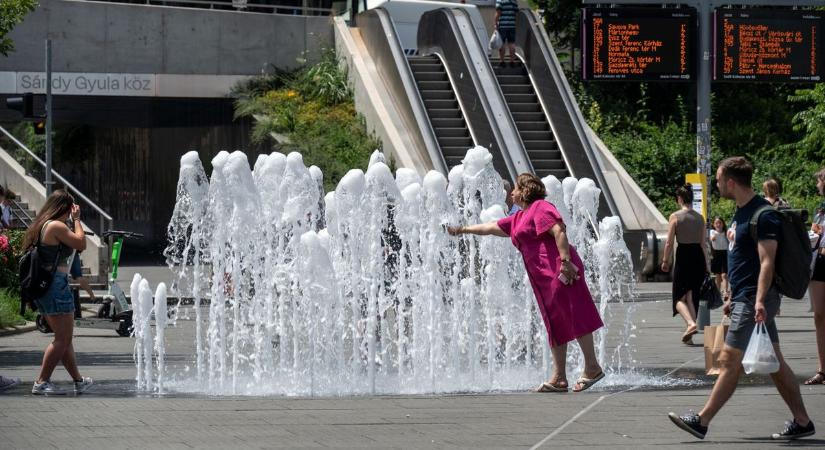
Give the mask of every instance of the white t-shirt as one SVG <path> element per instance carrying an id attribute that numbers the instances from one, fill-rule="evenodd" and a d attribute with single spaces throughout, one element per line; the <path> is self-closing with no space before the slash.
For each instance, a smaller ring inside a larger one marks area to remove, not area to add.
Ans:
<path id="1" fill-rule="evenodd" d="M 713 229 L 709 231 L 711 241 L 711 245 L 713 250 L 728 250 L 729 243 L 727 237 L 725 233 L 720 233 Z M 716 239 L 714 240 L 714 236 Z"/>

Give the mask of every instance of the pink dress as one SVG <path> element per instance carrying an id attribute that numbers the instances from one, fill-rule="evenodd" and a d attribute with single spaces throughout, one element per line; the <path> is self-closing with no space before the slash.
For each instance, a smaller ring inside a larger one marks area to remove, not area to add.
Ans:
<path id="1" fill-rule="evenodd" d="M 549 338 L 551 347 L 561 345 L 601 328 L 603 324 L 584 279 L 584 266 L 574 247 L 570 246 L 571 261 L 579 270 L 580 279 L 568 285 L 564 285 L 558 278 L 560 263 L 559 253 L 553 235 L 548 231 L 557 223 L 563 223 L 560 215 L 555 206 L 544 200 L 536 200 L 525 209 L 500 220 L 496 223 L 510 237 L 512 242 L 521 253 Z"/>

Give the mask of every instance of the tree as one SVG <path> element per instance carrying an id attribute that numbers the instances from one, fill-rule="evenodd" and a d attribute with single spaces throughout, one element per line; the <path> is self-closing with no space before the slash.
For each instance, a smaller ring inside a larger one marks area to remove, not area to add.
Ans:
<path id="1" fill-rule="evenodd" d="M 8 53 L 14 51 L 14 46 L 13 41 L 7 35 L 16 25 L 22 21 L 27 14 L 35 9 L 37 5 L 37 0 L 0 0 L 0 54 L 8 57 Z"/>

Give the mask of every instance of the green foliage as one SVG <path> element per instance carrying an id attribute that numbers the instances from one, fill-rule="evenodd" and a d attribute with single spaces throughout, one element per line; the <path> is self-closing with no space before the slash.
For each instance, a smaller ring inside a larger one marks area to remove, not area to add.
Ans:
<path id="1" fill-rule="evenodd" d="M 14 51 L 14 42 L 6 35 L 13 30 L 15 26 L 23 20 L 26 15 L 37 7 L 37 0 L 0 0 L 0 54 L 7 57 L 10 52 Z"/>
<path id="2" fill-rule="evenodd" d="M 21 230 L 4 230 L 0 235 L 0 328 L 10 326 L 23 324 L 27 320 L 34 320 L 34 314 L 28 310 L 25 318 L 19 316 L 20 304 L 20 294 L 17 263 L 22 253 L 22 243 L 25 232 Z"/>
<path id="3" fill-rule="evenodd" d="M 279 73 L 269 82 L 261 80 L 236 88 L 235 93 L 240 96 L 236 102 L 235 117 L 254 117 L 256 121 L 251 138 L 258 143 L 272 140 L 272 132 L 287 137 L 288 143 L 275 144 L 281 152 L 300 151 L 303 155 L 305 164 L 318 166 L 324 173 L 325 189 L 333 190 L 340 179 L 349 169 L 357 167 L 366 168 L 371 152 L 380 146 L 380 142 L 368 134 L 363 120 L 355 111 L 352 93 L 348 86 L 346 73 L 339 65 L 334 52 L 325 50 L 320 61 L 311 67 L 304 67 L 292 73 Z M 260 86 L 273 87 L 262 92 Z"/>
<path id="4" fill-rule="evenodd" d="M 34 321 L 36 315 L 32 311 L 27 310 L 24 317 L 19 316 L 20 306 L 20 298 L 16 291 L 9 289 L 0 289 L 0 328 L 23 325 L 28 321 Z"/>

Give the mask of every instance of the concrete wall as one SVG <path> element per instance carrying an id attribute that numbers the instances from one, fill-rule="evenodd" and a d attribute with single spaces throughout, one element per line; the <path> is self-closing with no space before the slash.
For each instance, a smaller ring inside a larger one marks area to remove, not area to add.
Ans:
<path id="1" fill-rule="evenodd" d="M 254 75 L 274 67 L 287 68 L 298 66 L 298 58 L 306 57 L 311 61 L 316 59 L 320 49 L 334 46 L 331 17 L 286 15 L 68 0 L 40 0 L 39 7 L 9 34 L 17 50 L 5 58 L 0 58 L 0 71 L 44 71 L 44 41 L 47 36 L 53 40 L 53 71 L 61 72 L 202 74 L 209 75 Z"/>

